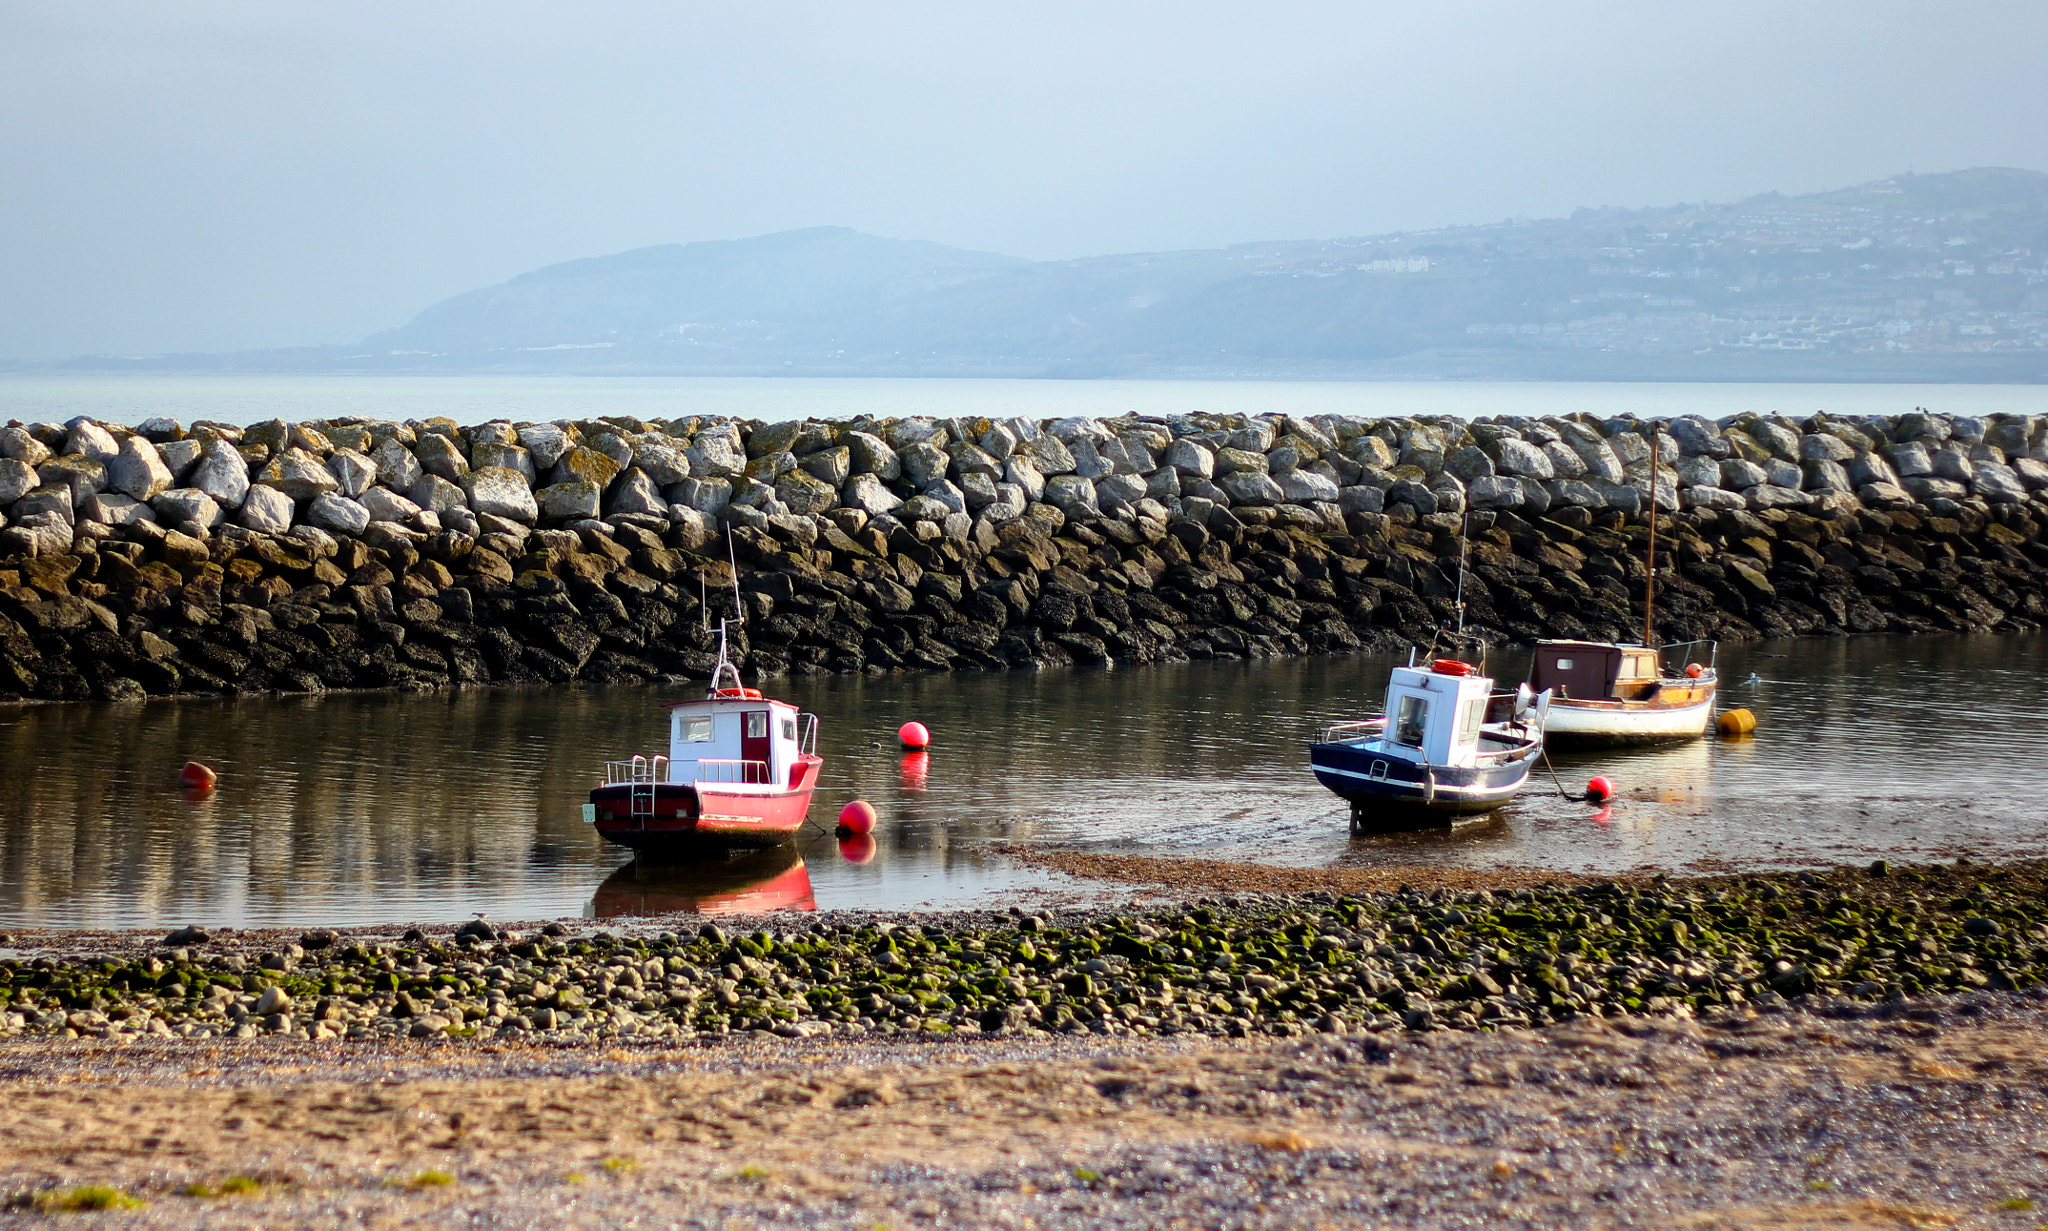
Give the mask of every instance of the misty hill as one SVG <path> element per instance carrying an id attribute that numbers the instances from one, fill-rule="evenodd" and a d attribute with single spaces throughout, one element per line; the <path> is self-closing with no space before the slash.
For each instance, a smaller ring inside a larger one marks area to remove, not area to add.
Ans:
<path id="1" fill-rule="evenodd" d="M 1939 175 L 1902 176 L 1829 193 L 1639 210 L 1583 209 L 1566 218 L 1349 238 L 1036 262 L 824 227 L 732 241 L 658 247 L 556 265 L 447 300 L 358 348 L 273 354 L 260 363 L 369 370 L 816 374 L 1551 376 L 1728 379 L 2048 380 L 2048 174 L 1981 168 Z"/>

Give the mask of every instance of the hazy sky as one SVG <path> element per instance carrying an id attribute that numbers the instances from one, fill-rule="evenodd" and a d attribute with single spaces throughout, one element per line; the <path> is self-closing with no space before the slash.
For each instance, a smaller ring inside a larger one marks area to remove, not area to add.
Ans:
<path id="1" fill-rule="evenodd" d="M 1430 3 L 890 3 L 473 3 L 466 0 L 205 3 L 0 0 L 0 358 L 345 342 L 403 321 L 432 301 L 554 261 L 645 246 L 828 224 L 1039 258 L 1338 235 L 1563 213 L 1581 205 L 1642 205 L 1838 187 L 1898 172 L 2000 164 L 2048 170 L 2048 5 L 1957 0 L 1726 0 L 1690 4 L 1435 0 Z"/>

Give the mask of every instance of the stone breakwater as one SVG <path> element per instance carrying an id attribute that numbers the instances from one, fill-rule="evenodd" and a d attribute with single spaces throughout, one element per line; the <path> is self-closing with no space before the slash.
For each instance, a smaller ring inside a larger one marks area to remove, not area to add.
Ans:
<path id="1" fill-rule="evenodd" d="M 1890 418 L 1440 420 L 1210 415 L 1155 419 L 805 421 L 395 422 L 20 424 L 0 428 L 0 698 L 120 699 L 151 695 L 702 677 L 710 667 L 716 619 L 744 608 L 740 661 L 756 674 L 961 669 L 1399 649 L 1455 618 L 1461 543 L 1465 545 L 1467 619 L 1498 638 L 1631 637 L 1640 630 L 1648 501 L 1664 510 L 1657 631 L 1668 640 L 1883 632 L 2014 631 L 2040 626 L 2048 551 L 2048 416 L 1953 418 L 1918 413 Z"/>
<path id="2" fill-rule="evenodd" d="M 226 940 L 190 927 L 168 936 L 161 950 L 0 961 L 0 1033 L 334 1038 L 469 1037 L 686 1040 L 756 1030 L 791 1036 L 1089 1033 L 1124 1036 L 1508 1028 L 1610 1015 L 1688 1016 L 1791 1003 L 1881 1002 L 1923 995 L 2039 987 L 2048 976 L 2048 865 L 1891 867 L 1880 862 L 1865 870 L 1697 880 L 1594 881 L 1573 886 L 1202 900 L 1158 913 L 947 920 L 833 918 L 737 935 L 706 922 L 694 934 L 574 935 L 558 923 L 526 935 L 476 921 L 431 938 L 416 929 L 395 941 L 317 931 L 264 952 L 216 952 Z"/>

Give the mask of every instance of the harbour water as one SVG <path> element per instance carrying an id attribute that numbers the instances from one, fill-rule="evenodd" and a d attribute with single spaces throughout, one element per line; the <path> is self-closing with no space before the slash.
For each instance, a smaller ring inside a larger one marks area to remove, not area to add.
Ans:
<path id="1" fill-rule="evenodd" d="M 444 416 L 468 425 L 496 418 L 540 421 L 626 415 L 649 419 L 705 415 L 764 419 L 909 415 L 1055 418 L 1067 416 L 1164 415 L 1209 412 L 1417 416 L 1541 415 L 1567 413 L 1723 416 L 1747 412 L 1804 417 L 1821 410 L 1837 415 L 1900 414 L 1921 406 L 1945 414 L 2040 413 L 2048 401 L 2039 385 L 1560 382 L 1151 380 L 1029 380 L 1025 379 L 64 374 L 0 373 L 0 420 L 61 422 L 82 414 L 106 422 L 136 423 L 155 416 L 243 423 L 355 416 L 403 420 Z"/>
<path id="2" fill-rule="evenodd" d="M 2022 787 L 2048 770 L 2048 636 L 1766 642 L 1723 649 L 1724 701 L 1760 715 L 1756 739 L 1557 759 L 1558 779 L 1575 791 L 1594 772 L 1614 778 L 1622 795 L 1606 813 L 1560 799 L 1546 776 L 1496 818 L 1422 835 L 1351 838 L 1342 804 L 1309 778 L 1305 748 L 1322 724 L 1371 711 L 1391 662 L 1378 656 L 983 674 L 773 680 L 770 691 L 821 714 L 827 771 L 796 853 L 652 875 L 594 837 L 579 818 L 583 797 L 603 759 L 661 749 L 664 702 L 698 693 L 697 686 L 472 690 L 455 693 L 19 707 L 0 713 L 0 927 L 151 927 L 188 922 L 245 926 L 458 921 L 480 911 L 500 920 L 781 904 L 830 908 L 995 906 L 1080 885 L 1008 860 L 1002 843 L 1067 843 L 1125 852 L 1326 867 L 1376 864 L 1678 870 L 2048 853 L 2048 797 Z M 872 858 L 851 863 L 828 830 L 841 805 L 859 796 L 882 815 Z M 190 757 L 215 765 L 222 783 L 205 799 L 180 794 L 176 771 Z M 906 760 L 891 734 L 911 717 L 930 724 L 937 739 L 927 758 Z M 1526 656 L 1497 652 L 1494 674 L 1515 679 Z"/>

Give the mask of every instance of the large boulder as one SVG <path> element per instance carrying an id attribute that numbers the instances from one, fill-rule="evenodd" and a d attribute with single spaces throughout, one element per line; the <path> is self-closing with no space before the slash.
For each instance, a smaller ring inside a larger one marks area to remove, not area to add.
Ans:
<path id="1" fill-rule="evenodd" d="M 537 471 L 531 454 L 522 446 L 499 440 L 480 440 L 471 445 L 470 460 L 472 470 L 495 466 L 517 471 L 531 484 L 537 479 Z"/>
<path id="2" fill-rule="evenodd" d="M 38 466 L 52 455 L 48 447 L 22 427 L 16 426 L 0 427 L 0 457 L 19 461 L 32 468 Z"/>
<path id="3" fill-rule="evenodd" d="M 623 470 L 620 461 L 608 454 L 588 446 L 577 446 L 564 455 L 550 471 L 548 476 L 550 484 L 557 485 L 589 482 L 601 491 Z"/>
<path id="4" fill-rule="evenodd" d="M 72 420 L 59 453 L 69 455 L 84 455 L 103 464 L 111 463 L 120 453 L 121 446 L 111 433 L 97 423 L 82 418 Z"/>
<path id="5" fill-rule="evenodd" d="M 489 514 L 517 522 L 530 524 L 540 515 L 541 509 L 534 491 L 520 472 L 502 467 L 485 467 L 465 474 L 462 494 L 466 496 L 466 506 L 479 514 Z M 588 516 L 595 516 L 596 498 L 592 497 Z M 417 493 L 413 498 L 419 504 Z"/>
<path id="6" fill-rule="evenodd" d="M 729 477 L 740 474 L 745 468 L 747 458 L 735 426 L 728 423 L 717 428 L 700 431 L 692 440 L 685 453 L 691 474 L 698 477 Z"/>
<path id="7" fill-rule="evenodd" d="M 420 506 L 406 497 L 381 486 L 373 486 L 362 494 L 360 501 L 370 513 L 373 521 L 384 521 L 402 523 L 408 522 L 422 511 Z"/>
<path id="8" fill-rule="evenodd" d="M 122 526 L 157 520 L 151 506 L 124 494 L 108 492 L 94 494 L 79 511 L 82 520 L 113 526 Z M 214 514 L 217 520 L 218 514 L 216 505 Z"/>
<path id="9" fill-rule="evenodd" d="M 1806 492 L 1770 484 L 1764 484 L 1751 488 L 1739 495 L 1735 493 L 1721 493 L 1733 500 L 1734 504 L 1718 504 L 1712 507 L 1746 507 L 1752 511 L 1763 511 L 1776 508 L 1805 508 L 1811 505 L 1813 497 Z M 1695 499 L 1693 507 L 1700 507 L 1701 502 Z"/>
<path id="10" fill-rule="evenodd" d="M 338 493 L 351 499 L 358 498 L 377 481 L 378 465 L 367 456 L 351 449 L 337 449 L 327 460 L 327 467 L 338 483 Z"/>
<path id="11" fill-rule="evenodd" d="M 793 515 L 803 516 L 822 513 L 838 504 L 838 491 L 834 486 L 802 470 L 793 470 L 781 476 L 774 484 L 777 496 Z"/>
<path id="12" fill-rule="evenodd" d="M 550 469 L 577 443 L 567 430 L 554 423 L 541 423 L 519 428 L 516 434 L 519 442 L 527 451 L 537 474 Z"/>
<path id="13" fill-rule="evenodd" d="M 2026 500 L 2029 491 L 2013 467 L 1993 462 L 1976 463 L 1972 487 L 1976 495 L 1990 502 L 2003 503 L 2018 503 Z"/>
<path id="14" fill-rule="evenodd" d="M 0 457 L 0 506 L 9 506 L 40 484 L 40 477 L 30 465 L 18 459 L 10 457 Z"/>
<path id="15" fill-rule="evenodd" d="M 571 480 L 550 485 L 529 493 L 528 499 L 534 502 L 539 516 L 552 519 L 571 520 L 597 517 L 603 489 L 590 480 Z"/>
<path id="16" fill-rule="evenodd" d="M 339 491 L 339 482 L 319 457 L 299 448 L 285 448 L 261 468 L 256 475 L 256 482 L 276 488 L 295 501 L 308 501 L 319 495 Z"/>
<path id="17" fill-rule="evenodd" d="M 809 475 L 835 488 L 841 486 L 853 472 L 851 448 L 843 445 L 819 450 L 801 458 L 798 465 Z"/>
<path id="18" fill-rule="evenodd" d="M 1003 479 L 1024 491 L 1029 502 L 1037 502 L 1043 499 L 1046 482 L 1044 475 L 1030 458 L 1020 452 L 1006 461 Z"/>
<path id="19" fill-rule="evenodd" d="M 225 440 L 213 440 L 199 456 L 199 461 L 184 481 L 185 487 L 197 487 L 222 508 L 242 508 L 242 500 L 250 488 L 250 463 L 245 461 L 241 451 Z"/>
<path id="20" fill-rule="evenodd" d="M 1199 441 L 1183 437 L 1172 442 L 1165 452 L 1163 460 L 1165 465 L 1182 474 L 1205 479 L 1213 478 L 1215 471 L 1215 455 Z"/>
<path id="21" fill-rule="evenodd" d="M 142 436 L 136 435 L 124 439 L 115 457 L 107 463 L 109 488 L 134 500 L 146 502 L 172 486 L 174 476 L 154 444 Z"/>
<path id="22" fill-rule="evenodd" d="M 191 522 L 210 529 L 221 522 L 223 516 L 221 508 L 210 496 L 197 488 L 179 488 L 160 493 L 151 503 L 155 520 L 171 525 Z"/>
<path id="23" fill-rule="evenodd" d="M 1518 476 L 1488 475 L 1474 479 L 1468 484 L 1467 493 L 1471 508 L 1478 510 L 1519 510 L 1527 501 L 1525 481 Z M 1345 496 L 1361 488 L 1344 488 Z M 1346 508 L 1347 512 L 1360 510 Z"/>
<path id="24" fill-rule="evenodd" d="M 1502 476 L 1524 477 L 1541 481 L 1556 477 L 1554 464 L 1548 453 L 1542 448 L 1525 440 L 1506 435 L 1497 442 L 1496 473 Z"/>
<path id="25" fill-rule="evenodd" d="M 951 460 L 945 452 L 927 441 L 910 444 L 898 451 L 902 478 L 921 488 L 945 476 Z"/>
<path id="26" fill-rule="evenodd" d="M 895 449 L 878 437 L 866 432 L 854 431 L 846 434 L 845 442 L 850 454 L 850 473 L 855 474 L 871 474 L 884 481 L 893 481 L 901 476 L 900 458 Z"/>
<path id="27" fill-rule="evenodd" d="M 423 470 L 453 482 L 460 482 L 472 469 L 470 462 L 454 439 L 439 432 L 426 432 L 421 435 L 412 452 Z"/>
<path id="28" fill-rule="evenodd" d="M 1095 482 L 1097 506 L 1104 510 L 1114 510 L 1126 507 L 1133 507 L 1148 495 L 1148 486 L 1143 476 L 1126 473 L 1118 473 L 1102 477 Z"/>
<path id="29" fill-rule="evenodd" d="M 660 488 L 647 473 L 636 466 L 627 470 L 612 486 L 608 502 L 608 515 L 636 513 L 666 517 L 670 503 L 662 496 Z"/>
<path id="30" fill-rule="evenodd" d="M 91 494 L 107 489 L 105 464 L 83 453 L 71 453 L 52 457 L 36 469 L 41 486 L 61 486 L 71 493 L 74 507 L 81 505 Z"/>
<path id="31" fill-rule="evenodd" d="M 1069 517 L 1091 517 L 1099 514 L 1094 483 L 1076 474 L 1064 473 L 1055 475 L 1047 480 L 1044 499 Z"/>
<path id="32" fill-rule="evenodd" d="M 692 476 L 685 449 L 674 438 L 650 432 L 635 441 L 632 466 L 643 472 L 659 488 L 667 488 Z"/>
<path id="33" fill-rule="evenodd" d="M 702 478 L 692 477 L 670 487 L 665 494 L 673 509 L 688 509 L 707 516 L 716 514 L 730 502 L 732 495 L 732 486 L 725 478 Z"/>
<path id="34" fill-rule="evenodd" d="M 1029 461 L 1039 474 L 1050 476 L 1073 473 L 1075 466 L 1074 456 L 1058 438 L 1049 433 L 1044 433 L 1033 439 L 1021 442 L 1018 453 L 1008 460 L 1013 462 L 1021 458 Z"/>
<path id="35" fill-rule="evenodd" d="M 1222 476 L 1216 481 L 1233 505 L 1269 506 L 1285 502 L 1285 493 L 1278 483 L 1265 473 L 1249 470 L 1239 470 Z"/>
<path id="36" fill-rule="evenodd" d="M 1298 504 L 1333 503 L 1339 499 L 1339 485 L 1334 481 L 1314 471 L 1296 469 L 1278 478 L 1276 482 L 1286 502 Z"/>
<path id="37" fill-rule="evenodd" d="M 440 513 L 458 509 L 465 510 L 469 508 L 469 498 L 464 488 L 437 475 L 422 474 L 419 480 L 404 493 L 407 498 L 424 510 Z"/>
<path id="38" fill-rule="evenodd" d="M 902 504 L 902 500 L 889 490 L 875 473 L 860 473 L 851 477 L 840 491 L 839 500 L 844 507 L 861 511 L 871 518 L 893 512 Z"/>
<path id="39" fill-rule="evenodd" d="M 266 485 L 255 485 L 248 488 L 240 505 L 239 523 L 248 529 L 267 534 L 282 534 L 291 529 L 295 510 L 293 501 L 280 489 Z"/>
<path id="40" fill-rule="evenodd" d="M 395 491 L 409 491 L 425 473 L 418 460 L 406 446 L 395 437 L 385 437 L 368 454 L 377 467 L 377 482 Z"/>
<path id="41" fill-rule="evenodd" d="M 360 534 L 368 525 L 371 519 L 369 512 L 360 502 L 330 491 L 316 496 L 307 505 L 307 523 L 334 533 L 352 536 Z"/>

